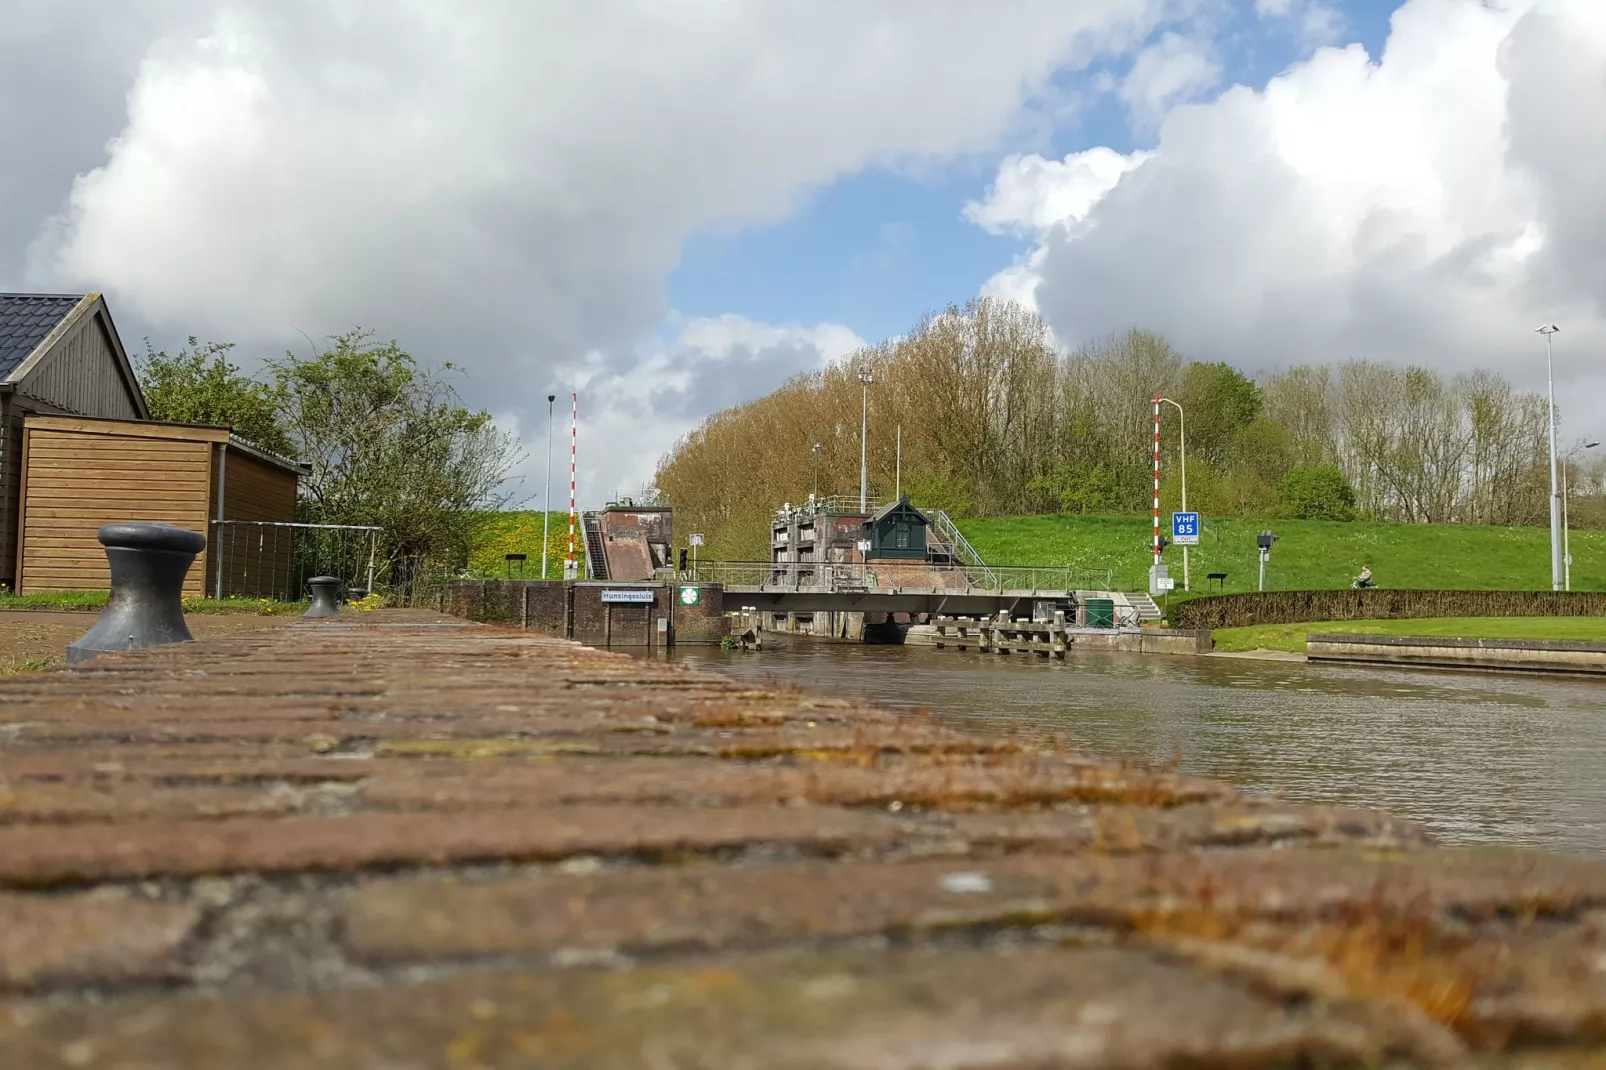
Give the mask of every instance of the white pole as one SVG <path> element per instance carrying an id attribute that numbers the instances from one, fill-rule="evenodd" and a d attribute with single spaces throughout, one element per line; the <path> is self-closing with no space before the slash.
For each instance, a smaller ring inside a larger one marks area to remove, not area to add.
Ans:
<path id="1" fill-rule="evenodd" d="M 901 499 L 901 424 L 898 424 L 896 431 L 895 477 L 895 499 Z"/>
<path id="2" fill-rule="evenodd" d="M 552 460 L 552 430 L 553 426 L 555 394 L 548 394 L 549 412 L 545 484 L 542 502 L 543 516 L 543 545 L 541 567 L 541 578 L 546 581 L 548 573 L 550 506 L 550 476 Z"/>
<path id="3" fill-rule="evenodd" d="M 1570 496 L 1567 467 L 1568 460 L 1582 451 L 1592 449 L 1600 445 L 1600 441 L 1590 441 L 1578 446 L 1563 459 L 1561 467 L 1562 481 L 1562 517 L 1564 580 L 1565 590 L 1570 591 L 1570 568 L 1571 564 L 1570 545 L 1570 529 L 1568 521 L 1568 500 Z"/>
<path id="4" fill-rule="evenodd" d="M 1182 489 L 1182 512 L 1188 512 L 1187 495 L 1186 469 L 1185 422 L 1182 408 L 1179 403 L 1179 428 L 1180 462 Z M 1184 544 L 1183 548 L 1184 568 L 1184 592 L 1191 591 L 1189 551 L 1190 547 Z"/>
<path id="5" fill-rule="evenodd" d="M 861 373 L 859 377 L 862 390 L 861 448 L 860 515 L 868 515 L 867 502 L 867 429 L 868 407 L 868 387 L 874 379 L 867 373 Z"/>
<path id="6" fill-rule="evenodd" d="M 1568 506 L 1568 487 L 1566 463 L 1564 458 L 1561 469 L 1562 485 L 1562 523 L 1563 545 L 1564 589 L 1570 592 L 1570 567 L 1571 563 L 1569 530 L 1567 510 Z"/>
<path id="7" fill-rule="evenodd" d="M 1547 379 L 1549 398 L 1549 454 L 1551 491 L 1550 503 L 1552 590 L 1561 590 L 1563 586 L 1562 545 L 1557 466 L 1556 427 L 1553 376 L 1553 335 L 1559 330 L 1553 324 L 1538 329 L 1544 334 L 1547 345 Z"/>
<path id="8" fill-rule="evenodd" d="M 1182 405 L 1171 399 L 1161 399 L 1177 408 L 1179 415 L 1179 435 L 1181 486 L 1181 512 L 1188 512 L 1186 472 L 1185 415 Z M 1189 546 L 1182 546 L 1184 562 L 1184 591 L 1191 591 L 1189 564 Z"/>

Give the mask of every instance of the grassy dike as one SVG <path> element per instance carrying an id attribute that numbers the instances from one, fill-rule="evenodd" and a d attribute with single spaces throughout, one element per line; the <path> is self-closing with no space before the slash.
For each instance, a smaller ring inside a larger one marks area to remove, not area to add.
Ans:
<path id="1" fill-rule="evenodd" d="M 1371 621 L 1349 621 L 1284 624 L 1216 630 L 1211 634 L 1218 650 L 1231 652 L 1270 650 L 1305 653 L 1307 636 L 1314 634 L 1335 634 L 1538 640 L 1566 640 L 1606 642 L 1606 618 L 1570 617 L 1488 617 L 1484 618 L 1439 618 Z"/>
<path id="2" fill-rule="evenodd" d="M 525 553 L 528 558 L 524 563 L 524 579 L 541 578 L 542 512 L 531 510 L 480 513 L 480 523 L 468 563 L 470 570 L 480 575 L 493 578 L 503 578 L 507 573 L 506 553 Z M 550 512 L 548 570 L 548 579 L 562 579 L 568 548 L 568 512 Z M 582 579 L 585 573 L 585 551 L 577 520 L 575 554 Z M 516 564 L 511 574 L 514 579 L 520 578 Z"/>
<path id="3" fill-rule="evenodd" d="M 1255 591 L 1259 564 L 1255 535 L 1268 528 L 1279 536 L 1267 572 L 1267 590 L 1342 589 L 1368 563 L 1380 588 L 1540 590 L 1550 588 L 1548 529 L 1441 525 L 1206 518 L 1201 544 L 1190 551 L 1194 594 L 1204 593 L 1208 572 L 1227 572 L 1226 592 Z M 1149 518 L 1047 515 L 965 519 L 957 523 L 988 564 L 1067 565 L 1114 569 L 1117 589 L 1146 589 L 1152 528 Z M 1573 591 L 1606 591 L 1606 532 L 1574 531 L 1571 536 Z M 1181 589 L 1182 553 L 1173 546 L 1163 556 Z"/>

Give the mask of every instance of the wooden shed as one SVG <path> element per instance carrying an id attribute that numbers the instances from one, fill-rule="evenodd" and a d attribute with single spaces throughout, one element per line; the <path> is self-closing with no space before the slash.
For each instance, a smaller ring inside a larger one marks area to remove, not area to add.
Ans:
<path id="1" fill-rule="evenodd" d="M 208 535 L 208 549 L 186 577 L 186 595 L 212 593 L 221 579 L 224 591 L 236 589 L 240 571 L 291 574 L 291 544 L 287 539 L 251 556 L 224 553 L 215 536 L 221 521 L 294 522 L 299 465 L 260 450 L 231 434 L 228 428 L 140 421 L 29 415 L 22 428 L 20 517 L 15 566 L 18 592 L 104 589 L 110 584 L 106 558 L 96 534 L 100 524 L 121 521 L 152 521 L 169 523 Z"/>
<path id="2" fill-rule="evenodd" d="M 23 422 L 33 414 L 70 415 L 144 421 L 149 415 L 140 387 L 105 303 L 100 294 L 42 294 L 0 293 L 0 583 L 15 584 L 18 548 Z"/>

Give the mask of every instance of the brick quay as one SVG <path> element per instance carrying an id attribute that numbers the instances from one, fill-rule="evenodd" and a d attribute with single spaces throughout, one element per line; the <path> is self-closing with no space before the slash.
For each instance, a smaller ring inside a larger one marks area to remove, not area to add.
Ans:
<path id="1" fill-rule="evenodd" d="M 1228 785 L 952 729 L 848 701 L 750 684 L 419 611 L 383 611 L 96 659 L 78 668 L 0 680 L 0 1067 L 417 1069 L 427 1067 L 878 1068 L 1386 1066 L 1599 1066 L 1606 1057 L 1606 864 L 1514 850 L 1434 848 L 1414 826 L 1377 813 L 1245 798 Z"/>

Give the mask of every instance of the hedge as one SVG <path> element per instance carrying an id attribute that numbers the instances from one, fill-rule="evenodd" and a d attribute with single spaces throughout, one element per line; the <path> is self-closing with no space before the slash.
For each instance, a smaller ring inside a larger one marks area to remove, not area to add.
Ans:
<path id="1" fill-rule="evenodd" d="M 1327 621 L 1459 617 L 1606 616 L 1606 593 L 1592 592 L 1344 589 L 1233 594 L 1194 598 L 1170 609 L 1171 625 L 1182 629 L 1211 629 Z"/>

